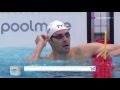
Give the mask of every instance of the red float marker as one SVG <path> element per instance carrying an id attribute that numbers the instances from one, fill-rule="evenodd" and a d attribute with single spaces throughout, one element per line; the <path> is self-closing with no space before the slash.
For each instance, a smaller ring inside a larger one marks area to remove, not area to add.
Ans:
<path id="1" fill-rule="evenodd" d="M 104 57 L 98 56 L 100 57 L 93 57 L 93 63 L 96 67 L 96 71 L 94 72 L 93 73 L 93 77 L 96 78 L 112 78 L 113 76 L 114 67 L 112 63 L 112 58 L 110 56 L 106 56 L 106 49 L 107 45 L 106 47 L 107 41 L 107 35 L 105 31 L 105 33 L 104 37 L 105 35 L 104 40 Z M 101 41 L 100 42 L 101 44 Z"/>
<path id="2" fill-rule="evenodd" d="M 113 76 L 114 67 L 112 63 L 112 58 L 111 57 L 107 57 L 105 61 L 104 62 L 104 58 L 102 57 L 96 57 L 98 58 L 93 58 L 93 63 L 96 67 L 96 71 L 94 72 L 93 73 L 93 77 L 96 78 L 112 78 Z"/>

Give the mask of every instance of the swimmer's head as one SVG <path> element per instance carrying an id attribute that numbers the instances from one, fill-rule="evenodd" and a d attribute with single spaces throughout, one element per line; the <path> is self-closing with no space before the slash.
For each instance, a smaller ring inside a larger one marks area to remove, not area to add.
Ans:
<path id="1" fill-rule="evenodd" d="M 65 23 L 60 22 L 62 21 L 56 20 L 52 22 L 48 25 L 47 30 L 47 34 L 50 39 L 52 35 L 56 32 L 60 30 L 68 30 L 68 28 L 63 24 Z"/>

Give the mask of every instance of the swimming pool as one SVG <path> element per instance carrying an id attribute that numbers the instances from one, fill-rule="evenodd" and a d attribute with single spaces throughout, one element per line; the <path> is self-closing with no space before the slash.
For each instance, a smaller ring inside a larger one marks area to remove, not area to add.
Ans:
<path id="1" fill-rule="evenodd" d="M 92 76 L 92 72 L 25 72 L 23 69 L 24 66 L 34 65 L 37 66 L 82 66 L 86 65 L 90 66 L 92 65 L 92 61 L 89 59 L 83 61 L 75 60 L 69 61 L 68 59 L 67 61 L 61 60 L 53 61 L 55 60 L 39 60 L 35 62 L 31 63 L 28 63 L 27 59 L 34 49 L 35 48 L 27 48 L 22 47 L 18 48 L 0 48 L 0 77 L 7 78 L 93 78 Z M 115 66 L 113 78 L 120 78 L 120 57 L 114 57 L 112 58 L 113 62 L 114 67 Z M 20 66 L 21 74 L 20 76 L 14 76 L 10 74 L 10 66 Z M 42 55 L 47 55 L 51 50 L 51 48 L 45 48 L 43 51 Z"/>

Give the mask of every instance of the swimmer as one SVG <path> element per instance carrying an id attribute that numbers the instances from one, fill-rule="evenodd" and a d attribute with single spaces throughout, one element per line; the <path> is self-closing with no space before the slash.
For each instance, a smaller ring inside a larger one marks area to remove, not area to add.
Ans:
<path id="1" fill-rule="evenodd" d="M 70 44 L 71 38 L 69 31 L 69 29 L 63 24 L 64 23 L 58 20 L 56 20 L 52 22 L 48 25 L 47 31 L 47 35 L 39 35 L 37 36 L 35 41 L 36 45 L 36 47 L 32 54 L 29 58 L 30 61 L 33 61 L 43 59 L 49 59 L 56 60 L 60 59 L 65 60 L 82 60 L 88 58 L 90 58 L 95 55 L 100 56 L 104 57 L 103 56 L 104 50 L 104 44 L 99 43 L 95 42 L 92 43 L 82 44 L 72 48 L 70 48 Z M 116 53 L 115 51 L 119 49 L 120 49 L 120 45 L 120 44 L 107 44 L 107 55 L 111 54 L 110 53 L 110 51 L 113 56 L 120 55 L 120 50 Z M 42 51 L 45 46 L 46 46 L 47 42 L 49 43 L 52 49 L 51 53 L 50 53 L 46 56 L 42 57 L 41 54 Z M 80 40 L 79 38 L 78 40 Z"/>

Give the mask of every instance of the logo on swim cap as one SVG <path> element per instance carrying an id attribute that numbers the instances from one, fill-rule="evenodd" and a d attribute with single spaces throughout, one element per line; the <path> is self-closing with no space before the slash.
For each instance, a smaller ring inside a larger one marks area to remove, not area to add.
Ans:
<path id="1" fill-rule="evenodd" d="M 64 24 L 65 23 L 60 22 L 62 21 L 56 20 L 52 22 L 48 25 L 47 30 L 48 37 L 50 38 L 53 34 L 54 33 L 57 31 L 61 30 L 68 29 Z"/>

